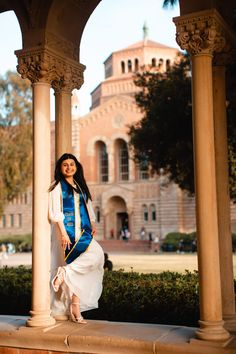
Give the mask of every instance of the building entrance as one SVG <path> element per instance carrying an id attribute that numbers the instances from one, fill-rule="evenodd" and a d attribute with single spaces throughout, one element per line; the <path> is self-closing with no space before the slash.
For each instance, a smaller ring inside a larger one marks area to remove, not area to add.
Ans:
<path id="1" fill-rule="evenodd" d="M 127 227 L 129 227 L 129 223 L 127 209 L 124 199 L 118 196 L 114 196 L 109 199 L 108 203 L 107 208 L 109 211 L 107 215 L 106 222 L 106 234 L 111 236 L 108 238 L 115 239 L 120 239 L 121 232 L 122 228 Z"/>
<path id="2" fill-rule="evenodd" d="M 117 215 L 117 224 L 118 238 L 122 238 L 121 236 L 122 230 L 129 229 L 128 214 L 125 212 L 118 212 Z"/>

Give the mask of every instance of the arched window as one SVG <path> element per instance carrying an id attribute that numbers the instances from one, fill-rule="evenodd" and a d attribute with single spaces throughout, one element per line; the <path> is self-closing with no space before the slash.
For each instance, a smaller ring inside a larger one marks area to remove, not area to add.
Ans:
<path id="1" fill-rule="evenodd" d="M 100 216 L 101 218 L 100 212 L 100 208 L 98 207 L 95 208 L 96 222 L 99 223 L 100 223 Z"/>
<path id="2" fill-rule="evenodd" d="M 143 221 L 146 222 L 148 221 L 148 209 L 147 205 L 144 204 L 142 207 L 143 213 Z"/>
<path id="3" fill-rule="evenodd" d="M 132 72 L 132 64 L 131 60 L 128 60 L 128 72 Z"/>
<path id="4" fill-rule="evenodd" d="M 100 182 L 108 182 L 108 157 L 106 145 L 102 142 L 100 142 L 99 145 L 99 178 Z"/>
<path id="5" fill-rule="evenodd" d="M 123 60 L 121 63 L 121 71 L 123 75 L 125 72 L 125 63 Z"/>
<path id="6" fill-rule="evenodd" d="M 170 59 L 167 59 L 166 62 L 166 71 L 169 70 L 170 70 Z"/>
<path id="7" fill-rule="evenodd" d="M 162 58 L 159 59 L 158 68 L 161 69 L 163 68 L 163 62 L 164 62 Z"/>
<path id="8" fill-rule="evenodd" d="M 129 178 L 129 159 L 127 143 L 125 141 L 121 141 L 121 142 L 119 146 L 119 179 L 122 180 L 128 180 Z"/>
<path id="9" fill-rule="evenodd" d="M 136 57 L 135 62 L 135 71 L 136 73 L 139 69 L 139 61 Z"/>
<path id="10" fill-rule="evenodd" d="M 150 207 L 151 220 L 154 221 L 156 221 L 156 206 L 153 204 L 151 204 Z"/>
<path id="11" fill-rule="evenodd" d="M 152 58 L 151 65 L 152 67 L 156 67 L 156 58 Z"/>

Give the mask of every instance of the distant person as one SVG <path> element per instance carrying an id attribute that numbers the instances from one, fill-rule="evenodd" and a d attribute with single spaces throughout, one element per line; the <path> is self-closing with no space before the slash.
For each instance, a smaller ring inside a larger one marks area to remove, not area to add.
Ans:
<path id="1" fill-rule="evenodd" d="M 183 255 L 184 251 L 184 240 L 182 239 L 180 239 L 178 247 L 178 249 L 177 253 L 182 253 Z"/>
<path id="2" fill-rule="evenodd" d="M 160 250 L 160 240 L 159 236 L 156 236 L 154 239 L 153 243 L 154 245 L 154 252 L 157 252 L 157 254 Z"/>
<path id="3" fill-rule="evenodd" d="M 146 236 L 146 231 L 144 226 L 143 226 L 140 231 L 140 238 L 141 240 L 145 240 Z"/>
<path id="4" fill-rule="evenodd" d="M 197 241 L 195 238 L 192 242 L 191 247 L 191 252 L 194 253 L 197 251 Z"/>
<path id="5" fill-rule="evenodd" d="M 110 238 L 113 239 L 114 239 L 114 229 L 111 229 L 110 232 Z"/>
<path id="6" fill-rule="evenodd" d="M 8 252 L 6 244 L 3 243 L 1 246 L 1 254 L 2 258 L 7 259 L 8 259 Z"/>
<path id="7" fill-rule="evenodd" d="M 107 271 L 112 271 L 113 269 L 113 265 L 112 261 L 109 260 L 109 257 L 107 253 L 104 253 L 104 270 Z"/>

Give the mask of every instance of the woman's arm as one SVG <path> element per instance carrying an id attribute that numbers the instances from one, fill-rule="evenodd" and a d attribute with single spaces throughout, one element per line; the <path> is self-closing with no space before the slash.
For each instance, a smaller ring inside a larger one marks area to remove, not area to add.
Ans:
<path id="1" fill-rule="evenodd" d="M 52 223 L 56 224 L 59 230 L 59 232 L 61 236 L 61 242 L 63 249 L 66 249 L 66 247 L 70 248 L 71 243 L 66 231 L 63 220 L 64 220 L 64 215 L 62 211 L 61 190 L 60 184 L 59 184 L 50 192 L 49 193 L 49 209 L 48 207 L 49 213 L 49 221 Z"/>
<path id="2" fill-rule="evenodd" d="M 96 227 L 95 223 L 96 221 L 96 217 L 93 209 L 92 202 L 90 199 L 88 199 L 87 206 L 88 211 L 91 223 L 92 231 L 92 235 L 95 236 L 96 232 Z"/>

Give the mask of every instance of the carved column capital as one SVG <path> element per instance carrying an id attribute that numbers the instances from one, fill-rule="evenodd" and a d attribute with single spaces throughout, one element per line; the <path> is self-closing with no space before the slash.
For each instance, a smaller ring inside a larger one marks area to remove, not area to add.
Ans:
<path id="1" fill-rule="evenodd" d="M 221 52 L 224 50 L 228 50 L 227 32 L 229 31 L 226 24 L 222 18 L 216 10 L 212 8 L 212 10 L 203 11 L 196 13 L 178 17 L 174 18 L 173 20 L 176 26 L 176 40 L 180 47 L 190 53 L 190 55 L 200 55 L 205 54 L 212 55 L 216 53 Z"/>
<path id="2" fill-rule="evenodd" d="M 42 48 L 34 48 L 23 50 L 16 51 L 15 53 L 18 59 L 17 70 L 22 77 L 23 78 L 27 78 L 33 83 L 42 82 L 46 82 L 52 85 L 55 90 L 62 90 L 71 91 L 76 88 L 79 89 L 83 83 L 83 73 L 85 66 L 77 62 L 76 60 L 70 59 L 45 46 Z"/>

